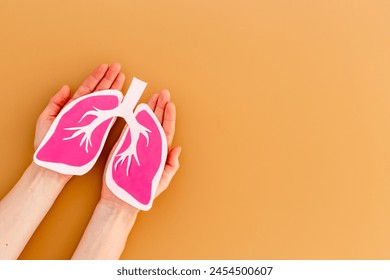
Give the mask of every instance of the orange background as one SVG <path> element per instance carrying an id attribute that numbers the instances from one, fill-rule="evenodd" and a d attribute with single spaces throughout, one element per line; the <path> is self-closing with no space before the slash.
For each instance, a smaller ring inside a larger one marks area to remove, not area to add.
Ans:
<path id="1" fill-rule="evenodd" d="M 390 96 L 390 2 L 384 0 L 368 1 L 287 1 L 179 1 L 96 1 L 26 1 L 0 1 L 1 106 L 0 115 L 1 178 L 0 197 L 6 195 L 32 160 L 35 121 L 51 96 L 64 84 L 69 84 L 74 90 L 96 65 L 119 61 L 128 78 L 135 76 L 150 83 L 141 100 L 147 101 L 152 94 L 163 88 L 169 88 L 178 110 L 177 134 L 174 143 L 183 147 L 180 170 L 167 191 L 158 198 L 150 212 L 141 213 L 130 235 L 122 259 L 390 259 L 390 123 L 389 118 Z M 96 166 L 86 176 L 74 178 L 63 191 L 21 255 L 21 259 L 69 259 L 80 239 L 99 198 L 104 162 L 124 122 L 120 122 L 114 129 Z"/>

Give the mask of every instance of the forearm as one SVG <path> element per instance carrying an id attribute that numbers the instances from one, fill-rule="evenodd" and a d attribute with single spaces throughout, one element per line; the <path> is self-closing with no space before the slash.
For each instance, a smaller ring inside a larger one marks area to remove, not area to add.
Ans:
<path id="1" fill-rule="evenodd" d="M 15 186 L 0 202 L 0 259 L 16 259 L 20 254 L 38 226 L 45 216 L 63 188 L 66 182 L 59 174 L 31 163 Z"/>
<path id="2" fill-rule="evenodd" d="M 92 217 L 76 250 L 72 258 L 73 259 L 119 259 L 120 256 L 124 248 L 130 231 L 133 226 L 137 216 L 138 210 L 129 205 L 121 206 L 114 202 L 101 199 L 96 207 Z"/>

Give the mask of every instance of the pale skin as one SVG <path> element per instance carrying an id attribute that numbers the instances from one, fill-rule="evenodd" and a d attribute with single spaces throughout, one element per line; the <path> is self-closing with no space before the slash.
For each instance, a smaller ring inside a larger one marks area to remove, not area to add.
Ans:
<path id="1" fill-rule="evenodd" d="M 12 189 L 0 202 L 0 259 L 17 259 L 36 229 L 51 207 L 63 188 L 72 176 L 58 173 L 39 166 L 32 162 L 28 167 L 20 179 Z M 101 196 L 90 221 L 72 259 L 118 259 L 123 251 L 128 235 L 137 217 L 138 209 L 124 202 L 111 193 L 103 181 Z M 51 99 L 49 103 L 39 117 L 37 123 L 34 144 L 36 150 L 52 123 L 61 110 L 68 102 L 95 91 L 110 89 L 122 90 L 125 79 L 125 75 L 121 72 L 119 63 L 115 63 L 109 66 L 105 64 L 98 66 L 82 84 L 72 96 L 68 86 L 63 86 Z M 170 94 L 166 89 L 157 94 L 154 94 L 148 103 L 162 125 L 166 136 L 169 150 L 163 174 L 159 183 L 156 196 L 166 190 L 179 167 L 179 158 L 181 147 L 171 147 L 175 131 L 176 110 L 174 103 L 170 101 Z"/>

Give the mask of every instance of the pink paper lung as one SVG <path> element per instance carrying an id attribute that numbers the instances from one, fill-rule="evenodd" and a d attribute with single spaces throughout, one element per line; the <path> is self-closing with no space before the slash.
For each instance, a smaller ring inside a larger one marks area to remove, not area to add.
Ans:
<path id="1" fill-rule="evenodd" d="M 136 145 L 137 161 L 134 156 L 130 156 L 131 160 L 129 165 L 129 156 L 124 161 L 120 162 L 120 155 L 124 153 L 129 147 L 134 139 L 131 139 L 131 134 L 130 130 L 135 128 L 133 126 L 127 127 L 120 140 L 109 163 L 106 173 L 106 184 L 111 191 L 120 198 L 130 204 L 140 209 L 145 210 L 150 209 L 159 182 L 162 174 L 167 154 L 167 146 L 165 134 L 159 122 L 154 114 L 148 106 L 144 104 L 140 104 L 136 109 L 135 113 L 136 119 L 140 125 L 150 131 L 147 132 L 148 138 L 140 134 Z"/>
<path id="2" fill-rule="evenodd" d="M 100 154 L 111 127 L 115 120 L 115 116 L 111 113 L 107 113 L 118 107 L 123 97 L 121 91 L 111 90 L 96 92 L 77 99 L 66 106 L 56 118 L 34 156 L 34 160 L 37 164 L 64 174 L 81 175 L 86 173 L 92 168 Z"/>

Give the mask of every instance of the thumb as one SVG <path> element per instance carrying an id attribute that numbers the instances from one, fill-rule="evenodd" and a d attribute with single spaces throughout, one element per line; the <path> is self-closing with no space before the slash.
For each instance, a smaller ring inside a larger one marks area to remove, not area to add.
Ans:
<path id="1" fill-rule="evenodd" d="M 41 117 L 45 118 L 49 118 L 56 117 L 63 107 L 68 101 L 70 97 L 70 90 L 69 86 L 65 85 L 50 99 L 50 100 L 48 104 L 42 113 Z"/>
<path id="2" fill-rule="evenodd" d="M 156 197 L 160 194 L 167 189 L 172 179 L 176 173 L 180 166 L 179 162 L 179 158 L 182 148 L 180 147 L 175 147 L 171 149 L 171 150 L 168 154 L 166 164 L 158 187 L 156 193 Z"/>

